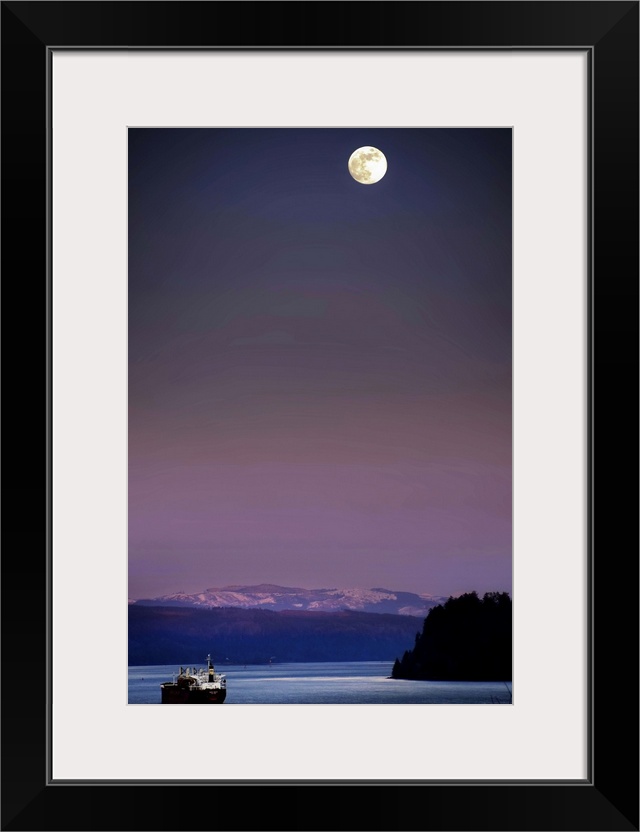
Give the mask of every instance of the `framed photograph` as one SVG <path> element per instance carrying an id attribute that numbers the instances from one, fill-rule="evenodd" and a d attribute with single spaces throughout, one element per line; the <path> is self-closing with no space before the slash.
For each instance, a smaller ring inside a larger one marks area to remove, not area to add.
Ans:
<path id="1" fill-rule="evenodd" d="M 512 704 L 512 128 L 421 127 L 128 127 L 128 704 L 347 705 Z"/>
<path id="2" fill-rule="evenodd" d="M 636 387 L 638 282 L 638 2 L 375 3 L 363 21 L 362 3 L 2 3 L 5 307 L 39 323 L 9 359 L 8 465 L 3 578 L 3 829 L 178 829 L 205 786 L 207 816 L 224 829 L 638 829 L 638 638 L 637 492 L 619 475 L 638 422 Z M 433 660 L 436 616 L 455 616 L 465 602 L 478 616 L 508 610 L 509 669 L 495 649 L 482 653 L 482 620 L 461 640 L 463 659 Z M 222 709 L 154 707 L 198 700 L 226 703 Z M 217 638 L 207 669 L 201 631 Z M 261 812 L 238 809 L 247 789 Z M 622 637 L 628 659 L 612 648 Z"/>

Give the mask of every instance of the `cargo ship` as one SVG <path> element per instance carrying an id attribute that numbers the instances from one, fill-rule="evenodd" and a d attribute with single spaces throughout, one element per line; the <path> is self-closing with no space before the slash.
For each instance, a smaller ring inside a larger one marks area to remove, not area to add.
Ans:
<path id="1" fill-rule="evenodd" d="M 226 698 L 226 677 L 216 672 L 209 653 L 207 657 L 207 669 L 199 669 L 187 667 L 185 671 L 181 666 L 178 675 L 174 677 L 172 682 L 166 682 L 161 684 L 162 703 L 175 704 L 223 704 Z"/>

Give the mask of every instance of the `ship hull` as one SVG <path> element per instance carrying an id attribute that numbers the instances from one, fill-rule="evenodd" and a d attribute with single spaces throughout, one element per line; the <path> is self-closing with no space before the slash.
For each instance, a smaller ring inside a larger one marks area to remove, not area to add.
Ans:
<path id="1" fill-rule="evenodd" d="M 195 690 L 181 689 L 174 685 L 169 684 L 161 686 L 162 699 L 160 700 L 165 704 L 223 704 L 226 698 L 226 689 L 224 688 L 210 690 Z"/>

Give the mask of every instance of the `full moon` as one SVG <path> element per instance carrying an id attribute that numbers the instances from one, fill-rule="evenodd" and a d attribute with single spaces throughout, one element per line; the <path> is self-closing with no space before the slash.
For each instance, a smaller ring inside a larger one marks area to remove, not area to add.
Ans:
<path id="1" fill-rule="evenodd" d="M 352 153 L 349 159 L 348 164 L 349 171 L 352 177 L 357 181 L 363 184 L 374 184 L 381 180 L 387 171 L 387 161 L 385 156 L 379 149 L 369 146 L 365 146 L 359 148 Z"/>

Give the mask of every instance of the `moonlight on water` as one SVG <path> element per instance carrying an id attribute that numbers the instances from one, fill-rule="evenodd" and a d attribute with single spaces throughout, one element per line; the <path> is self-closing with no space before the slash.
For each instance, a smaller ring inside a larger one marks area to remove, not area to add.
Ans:
<path id="1" fill-rule="evenodd" d="M 349 158 L 348 165 L 349 171 L 352 177 L 361 184 L 374 184 L 381 180 L 384 176 L 387 170 L 387 161 L 385 156 L 379 149 L 369 146 L 363 146 L 354 151 Z"/>

